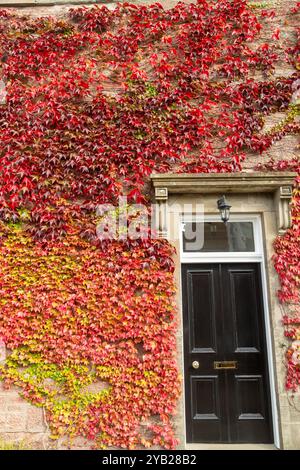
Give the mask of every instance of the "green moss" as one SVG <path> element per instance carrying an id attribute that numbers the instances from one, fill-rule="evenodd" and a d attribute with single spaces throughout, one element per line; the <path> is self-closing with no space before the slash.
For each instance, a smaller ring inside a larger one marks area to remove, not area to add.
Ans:
<path id="1" fill-rule="evenodd" d="M 30 450 L 31 447 L 24 441 L 14 442 L 5 441 L 1 439 L 0 440 L 0 451 L 7 450 Z"/>
<path id="2" fill-rule="evenodd" d="M 263 8 L 274 7 L 274 1 L 264 1 L 262 2 L 254 2 L 249 3 L 249 7 L 253 9 L 259 9 Z"/>

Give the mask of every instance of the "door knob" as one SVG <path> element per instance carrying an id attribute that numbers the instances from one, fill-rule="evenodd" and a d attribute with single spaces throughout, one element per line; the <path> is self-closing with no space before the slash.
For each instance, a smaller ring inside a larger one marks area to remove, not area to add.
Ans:
<path id="1" fill-rule="evenodd" d="M 198 369 L 200 365 L 198 361 L 194 361 L 192 362 L 192 366 L 194 369 Z"/>

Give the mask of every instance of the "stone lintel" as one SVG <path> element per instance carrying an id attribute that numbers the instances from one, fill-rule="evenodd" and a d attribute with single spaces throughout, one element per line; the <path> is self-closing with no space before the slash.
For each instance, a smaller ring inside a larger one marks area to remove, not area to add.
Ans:
<path id="1" fill-rule="evenodd" d="M 239 173 L 218 173 L 178 174 L 151 174 L 151 180 L 154 188 L 167 188 L 169 193 L 219 193 L 224 192 L 228 193 L 269 192 L 275 192 L 279 187 L 292 187 L 297 174 L 292 172 L 241 172 Z"/>

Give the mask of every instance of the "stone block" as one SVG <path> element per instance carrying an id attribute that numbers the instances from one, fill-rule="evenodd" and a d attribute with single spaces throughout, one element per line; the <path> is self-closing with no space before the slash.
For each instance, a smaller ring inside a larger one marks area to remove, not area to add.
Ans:
<path id="1" fill-rule="evenodd" d="M 6 409 L 7 405 L 7 398 L 5 396 L 1 395 L 0 396 L 0 409 L 3 413 L 4 409 Z"/>
<path id="2" fill-rule="evenodd" d="M 300 394 L 294 394 L 292 400 L 293 403 L 296 409 L 300 412 Z"/>
<path id="3" fill-rule="evenodd" d="M 29 432 L 33 433 L 38 432 L 43 432 L 47 429 L 46 428 L 44 421 L 43 410 L 38 408 L 34 408 L 32 407 L 29 411 L 28 409 L 27 417 L 26 428 Z"/>
<path id="4" fill-rule="evenodd" d="M 299 428 L 300 426 L 300 413 L 299 409 L 295 408 L 292 404 L 290 407 L 290 422 L 294 424 L 298 424 Z M 299 449 L 300 447 L 300 440 L 299 442 Z"/>
<path id="5" fill-rule="evenodd" d="M 5 413 L 0 413 L 0 430 L 2 430 L 6 428 L 7 416 L 7 414 Z"/>
<path id="6" fill-rule="evenodd" d="M 10 401 L 8 401 L 7 404 L 6 409 L 8 414 L 11 413 L 26 413 L 29 407 L 28 403 L 24 402 L 25 403 L 18 403 L 20 402 L 14 403 L 14 400 Z"/>
<path id="7" fill-rule="evenodd" d="M 24 432 L 26 431 L 26 427 L 27 415 L 24 413 L 11 413 L 7 415 L 7 419 L 5 429 L 1 429 L 4 431 L 15 432 Z"/>
<path id="8" fill-rule="evenodd" d="M 47 450 L 49 447 L 49 439 L 46 433 L 33 433 L 29 434 L 27 433 L 25 434 L 27 447 L 33 450 Z"/>
<path id="9" fill-rule="evenodd" d="M 285 424 L 283 425 L 284 445 L 284 449 L 287 450 L 299 450 L 300 448 L 300 428 L 299 424 L 293 424 L 295 423 L 291 424 Z"/>
<path id="10" fill-rule="evenodd" d="M 279 399 L 279 412 L 281 419 L 282 422 L 287 423 L 290 421 L 290 405 L 287 398 L 286 394 L 280 394 Z"/>
<path id="11" fill-rule="evenodd" d="M 0 441 L 6 445 L 11 446 L 15 446 L 23 450 L 42 450 L 48 448 L 47 443 L 47 438 L 45 434 L 30 434 L 22 432 L 2 432 L 0 435 Z"/>
<path id="12" fill-rule="evenodd" d="M 83 387 L 82 392 L 85 393 L 98 393 L 105 389 L 107 389 L 109 388 L 109 384 L 106 382 L 100 381 L 96 381 L 91 384 L 87 385 L 88 386 Z"/>

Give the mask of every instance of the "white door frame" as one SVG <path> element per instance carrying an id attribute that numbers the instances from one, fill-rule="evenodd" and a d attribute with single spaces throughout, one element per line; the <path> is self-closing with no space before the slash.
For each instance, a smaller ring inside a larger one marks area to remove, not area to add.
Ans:
<path id="1" fill-rule="evenodd" d="M 200 253 L 202 252 L 184 253 L 183 250 L 182 233 L 186 222 L 221 221 L 220 216 L 207 214 L 205 215 L 186 214 L 182 215 L 178 229 L 178 237 L 180 245 L 180 265 L 184 263 L 207 263 L 216 262 L 220 263 L 231 262 L 235 262 L 239 263 L 246 262 L 255 262 L 260 264 L 261 270 L 262 292 L 263 298 L 265 331 L 266 337 L 267 355 L 271 402 L 274 445 L 280 449 L 280 439 L 278 413 L 275 383 L 275 367 L 273 355 L 271 327 L 268 297 L 267 279 L 265 265 L 265 257 L 263 245 L 263 236 L 261 218 L 260 214 L 246 214 L 230 214 L 230 221 L 242 222 L 251 221 L 253 224 L 255 252 L 210 252 Z M 184 423 L 185 445 L 190 444 L 186 442 L 186 426 L 185 405 L 184 408 Z M 183 306 L 181 297 L 181 320 L 183 323 Z M 180 270 L 180 288 L 182 288 L 181 268 Z M 182 341 L 182 356 L 184 359 L 184 354 L 183 350 L 184 346 Z M 185 394 L 185 379 L 183 385 Z"/>

